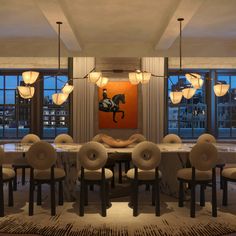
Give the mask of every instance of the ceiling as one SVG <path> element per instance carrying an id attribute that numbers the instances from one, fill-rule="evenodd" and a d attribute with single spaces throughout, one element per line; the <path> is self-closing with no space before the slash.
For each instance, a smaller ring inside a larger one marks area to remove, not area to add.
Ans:
<path id="1" fill-rule="evenodd" d="M 61 32 L 62 50 L 62 56 L 136 57 L 145 56 L 179 56 L 179 24 L 176 19 L 184 16 L 183 29 L 183 56 L 194 57 L 200 56 L 205 57 L 229 57 L 236 56 L 236 0 L 230 0 L 137 0 L 133 1 L 121 0 L 27 0 L 0 0 L 0 53 L 1 57 L 52 56 L 57 56 L 57 28 L 56 21 L 63 21 Z"/>

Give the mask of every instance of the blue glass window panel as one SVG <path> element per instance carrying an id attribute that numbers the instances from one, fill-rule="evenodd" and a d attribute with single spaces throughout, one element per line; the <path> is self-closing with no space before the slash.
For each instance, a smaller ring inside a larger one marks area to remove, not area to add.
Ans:
<path id="1" fill-rule="evenodd" d="M 67 81 L 68 81 L 68 77 L 66 76 L 58 76 L 57 79 L 58 77 L 57 82 L 57 89 L 62 89 Z"/>
<path id="2" fill-rule="evenodd" d="M 51 77 L 49 76 L 44 76 L 44 89 L 56 89 L 56 78 L 52 76 Z"/>
<path id="3" fill-rule="evenodd" d="M 16 89 L 17 85 L 18 85 L 17 80 L 18 80 L 17 76 L 13 76 L 15 75 L 11 76 L 5 76 L 5 85 L 6 87 L 4 88 L 9 89 Z"/>
<path id="4" fill-rule="evenodd" d="M 16 90 L 6 90 L 5 93 L 5 104 L 15 104 L 15 99 L 16 101 L 15 97 L 16 99 Z"/>
<path id="5" fill-rule="evenodd" d="M 4 91 L 2 90 L 0 90 L 0 104 L 4 104 Z"/>
<path id="6" fill-rule="evenodd" d="M 0 76 L 0 89 L 4 89 L 4 76 Z"/>

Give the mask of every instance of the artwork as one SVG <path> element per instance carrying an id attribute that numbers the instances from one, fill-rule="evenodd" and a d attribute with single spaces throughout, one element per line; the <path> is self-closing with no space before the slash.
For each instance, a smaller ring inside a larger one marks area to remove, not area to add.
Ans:
<path id="1" fill-rule="evenodd" d="M 117 82 L 109 82 L 106 86 L 102 88 L 98 88 L 98 95 L 99 103 L 98 101 L 99 111 L 99 129 L 110 128 L 125 128 L 129 129 L 137 128 L 137 122 L 138 118 L 137 116 L 138 108 L 137 85 L 133 85 L 126 81 L 121 81 Z"/>

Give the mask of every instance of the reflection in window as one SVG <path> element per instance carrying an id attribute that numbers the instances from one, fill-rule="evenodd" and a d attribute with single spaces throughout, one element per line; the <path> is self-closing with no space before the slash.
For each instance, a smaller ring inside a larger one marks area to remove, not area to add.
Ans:
<path id="1" fill-rule="evenodd" d="M 52 94 L 60 92 L 65 83 L 69 80 L 67 76 L 57 76 L 58 80 L 53 77 L 44 76 L 44 82 L 43 115 L 43 138 L 55 138 L 56 135 L 63 133 L 68 133 L 69 121 L 69 104 L 68 100 L 63 104 L 60 106 L 53 104 L 52 98 Z"/>
<path id="2" fill-rule="evenodd" d="M 180 103 L 175 105 L 173 104 L 168 96 L 168 133 L 174 133 L 178 135 L 182 138 L 196 138 L 206 131 L 206 121 L 207 107 L 205 101 L 205 88 L 203 84 L 203 88 L 197 90 L 194 96 L 190 99 L 186 99 L 183 97 Z M 180 75 L 170 74 L 168 81 L 168 95 L 173 87 L 177 84 L 179 87 L 183 87 L 184 85 L 189 84 L 184 75 Z M 201 76 L 204 78 L 204 75 Z"/>

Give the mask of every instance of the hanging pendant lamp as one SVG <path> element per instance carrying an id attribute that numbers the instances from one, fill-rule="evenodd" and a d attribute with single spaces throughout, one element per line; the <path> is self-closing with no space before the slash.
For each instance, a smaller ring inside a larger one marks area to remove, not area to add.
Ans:
<path id="1" fill-rule="evenodd" d="M 181 102 L 183 94 L 182 95 L 182 91 L 171 91 L 169 97 L 170 95 L 170 99 L 173 104 L 177 104 Z"/>
<path id="2" fill-rule="evenodd" d="M 225 84 L 217 82 L 219 83 L 215 85 L 214 84 L 214 89 L 213 87 L 215 95 L 218 97 L 224 96 L 228 91 L 229 89 L 229 84 Z"/>
<path id="3" fill-rule="evenodd" d="M 185 74 L 185 75 L 187 79 L 192 85 L 195 89 L 200 89 L 202 86 L 204 82 L 202 78 L 201 80 L 201 75 L 200 75 L 196 73 L 189 73 Z"/>
<path id="4" fill-rule="evenodd" d="M 191 87 L 187 87 L 182 90 L 183 97 L 187 99 L 191 99 L 194 95 L 196 93 L 196 89 Z"/>
<path id="5" fill-rule="evenodd" d="M 29 99 L 33 97 L 34 96 L 35 88 L 30 86 L 18 86 L 17 89 L 18 87 L 19 95 L 24 99 Z"/>

